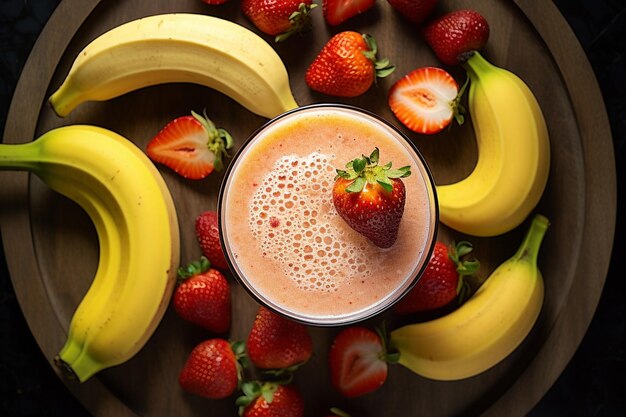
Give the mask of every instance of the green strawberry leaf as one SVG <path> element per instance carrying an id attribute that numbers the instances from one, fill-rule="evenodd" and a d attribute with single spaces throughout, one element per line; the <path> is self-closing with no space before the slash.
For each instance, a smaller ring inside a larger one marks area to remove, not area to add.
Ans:
<path id="1" fill-rule="evenodd" d="M 369 157 L 364 155 L 354 159 L 346 164 L 346 170 L 336 169 L 336 175 L 335 180 L 342 178 L 353 182 L 345 188 L 345 192 L 352 193 L 362 192 L 366 184 L 378 184 L 385 190 L 389 192 L 393 191 L 393 180 L 408 177 L 411 173 L 410 166 L 405 166 L 398 169 L 391 169 L 393 162 L 389 162 L 383 166 L 378 165 L 380 157 L 380 149 L 376 147 L 371 153 Z"/>
<path id="2" fill-rule="evenodd" d="M 355 192 L 357 193 L 362 191 L 366 183 L 366 182 L 365 178 L 359 176 L 347 187 L 345 188 L 346 192 L 351 193 Z"/>

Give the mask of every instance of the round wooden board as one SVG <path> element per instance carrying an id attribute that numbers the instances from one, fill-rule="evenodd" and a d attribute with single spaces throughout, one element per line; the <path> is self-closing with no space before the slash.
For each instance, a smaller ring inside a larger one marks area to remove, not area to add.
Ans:
<path id="1" fill-rule="evenodd" d="M 613 239 L 616 211 L 615 169 L 611 138 L 602 98 L 588 62 L 569 27 L 551 2 L 538 0 L 517 1 L 493 0 L 455 1 L 441 0 L 437 13 L 467 7 L 480 11 L 491 24 L 491 36 L 484 55 L 494 63 L 520 75 L 534 91 L 544 111 L 551 135 L 552 164 L 549 184 L 536 211 L 548 216 L 552 223 L 539 257 L 546 284 L 546 298 L 543 312 L 532 334 L 511 356 L 491 370 L 473 378 L 455 382 L 432 382 L 397 366 L 391 368 L 388 381 L 379 391 L 356 400 L 345 400 L 328 387 L 326 352 L 336 329 L 311 328 L 315 351 L 313 359 L 297 373 L 295 381 L 306 399 L 306 416 L 323 416 L 330 406 L 339 406 L 358 416 L 391 415 L 396 416 L 525 415 L 555 381 L 579 345 L 594 312 L 605 280 Z M 27 142 L 56 126 L 78 123 L 100 124 L 129 138 L 142 147 L 169 120 L 193 110 L 206 112 L 234 136 L 237 146 L 266 120 L 252 114 L 232 100 L 212 90 L 196 85 L 165 85 L 147 88 L 104 103 L 85 103 L 64 120 L 56 117 L 47 103 L 47 96 L 59 85 L 79 51 L 96 36 L 121 23 L 150 14 L 184 11 L 215 15 L 236 21 L 255 30 L 239 11 L 237 0 L 213 8 L 195 0 L 127 0 L 121 3 L 93 0 L 65 0 L 58 7 L 38 40 L 20 78 L 7 120 L 4 143 Z M 17 172 L 2 172 L 0 186 L 0 226 L 13 286 L 30 327 L 45 355 L 52 360 L 64 342 L 71 315 L 89 286 L 96 267 L 98 248 L 93 225 L 77 205 L 50 191 L 34 176 Z M 386 91 L 394 81 L 418 66 L 440 65 L 418 35 L 418 31 L 395 13 L 385 1 L 379 1 L 375 9 L 336 28 L 325 26 L 320 12 L 314 13 L 314 31 L 276 46 L 288 69 L 294 94 L 300 104 L 337 100 L 367 108 L 397 124 L 386 105 Z M 215 402 L 186 394 L 178 387 L 177 376 L 189 352 L 199 341 L 214 336 L 180 320 L 170 309 L 151 340 L 135 358 L 120 366 L 104 371 L 84 384 L 65 380 L 68 387 L 95 416 L 220 416 L 237 415 L 232 398 Z M 303 80 L 304 70 L 331 34 L 349 29 L 371 33 L 378 39 L 380 54 L 397 65 L 396 72 L 358 99 L 336 100 L 310 92 Z M 438 183 L 450 182 L 469 173 L 477 156 L 470 122 L 431 138 L 404 131 L 418 146 L 430 164 Z M 182 233 L 182 264 L 200 256 L 192 223 L 201 210 L 214 209 L 221 175 L 195 182 L 181 179 L 165 168 L 160 167 L 175 199 Z M 485 278 L 494 267 L 512 254 L 526 229 L 526 224 L 511 232 L 494 238 L 471 238 L 442 227 L 439 238 L 445 240 L 468 238 L 474 242 L 477 256 L 483 261 L 479 276 Z M 232 279 L 234 319 L 230 338 L 245 339 L 258 306 Z M 460 83 L 465 77 L 461 69 L 447 68 Z"/>

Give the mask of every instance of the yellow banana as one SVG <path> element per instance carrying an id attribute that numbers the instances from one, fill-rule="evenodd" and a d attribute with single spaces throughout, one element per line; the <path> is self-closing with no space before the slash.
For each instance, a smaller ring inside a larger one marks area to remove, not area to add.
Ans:
<path id="1" fill-rule="evenodd" d="M 124 362 L 133 356 L 142 348 L 153 333 L 165 312 L 174 287 L 179 259 L 179 231 L 175 208 L 169 191 L 161 175 L 143 152 L 127 139 L 106 129 L 85 125 L 72 125 L 51 130 L 34 141 L 22 144 L 0 144 L 0 169 L 17 169 L 32 171 L 54 190 L 73 200 L 82 207 L 93 221 L 98 237 L 100 254 L 96 273 L 93 282 L 74 314 L 69 329 L 67 340 L 55 361 L 68 373 L 83 382 L 101 370 Z"/>
<path id="2" fill-rule="evenodd" d="M 224 19 L 200 14 L 171 13 L 150 16 L 126 23 L 109 30 L 92 41 L 79 53 L 62 85 L 49 98 L 54 111 L 62 118 L 83 102 L 108 100 L 143 87 L 174 82 L 201 84 L 217 90 L 230 97 L 255 114 L 270 118 L 298 106 L 290 89 L 287 71 L 280 57 L 270 45 L 255 33 L 240 25 Z"/>
<path id="3" fill-rule="evenodd" d="M 548 132 L 542 112 L 537 101 L 528 86 L 516 75 L 504 69 L 495 66 L 485 60 L 479 53 L 475 53 L 465 64 L 470 80 L 468 103 L 473 123 L 478 151 L 478 159 L 475 167 L 468 177 L 458 182 L 437 187 L 441 222 L 457 231 L 476 236 L 495 236 L 509 231 L 521 224 L 538 203 L 547 182 L 550 163 L 550 149 Z"/>
<path id="4" fill-rule="evenodd" d="M 543 304 L 544 292 L 543 278 L 537 266 L 537 258 L 540 246 L 549 225 L 548 219 L 541 215 L 536 215 L 533 220 L 524 240 L 515 254 L 499 266 L 472 296 L 462 306 L 447 315 L 430 321 L 403 326 L 390 333 L 390 343 L 400 354 L 398 363 L 418 374 L 434 380 L 458 380 L 476 375 L 494 366 L 511 353 L 524 339 L 530 331 L 539 315 Z"/>

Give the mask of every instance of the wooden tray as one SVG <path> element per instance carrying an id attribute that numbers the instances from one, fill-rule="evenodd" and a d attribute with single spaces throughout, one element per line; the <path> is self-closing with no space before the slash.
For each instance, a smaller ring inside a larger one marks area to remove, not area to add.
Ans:
<path id="1" fill-rule="evenodd" d="M 607 272 L 614 231 L 616 211 L 615 171 L 611 138 L 602 98 L 587 59 L 566 23 L 552 2 L 539 0 L 516 1 L 494 0 L 457 1 L 441 0 L 437 13 L 469 6 L 483 13 L 491 24 L 491 37 L 484 53 L 492 62 L 516 72 L 531 86 L 543 108 L 551 133 L 552 169 L 548 187 L 537 209 L 553 221 L 539 257 L 546 283 L 545 308 L 533 332 L 518 350 L 495 368 L 476 377 L 456 382 L 434 382 L 415 375 L 400 366 L 392 367 L 388 381 L 381 390 L 357 400 L 345 400 L 329 389 L 325 354 L 336 329 L 312 329 L 315 341 L 315 357 L 296 374 L 296 382 L 305 396 L 307 416 L 323 416 L 330 406 L 340 406 L 359 416 L 525 415 L 555 381 L 577 348 L 594 313 Z M 94 37 L 121 23 L 150 14 L 183 11 L 219 15 L 252 28 L 239 11 L 237 0 L 218 7 L 205 5 L 197 0 L 126 1 L 64 0 L 56 10 L 36 44 L 19 81 L 7 121 L 4 143 L 27 142 L 53 127 L 80 122 L 101 125 L 119 132 L 144 147 L 151 136 L 172 118 L 206 108 L 210 116 L 233 134 L 238 145 L 266 119 L 253 115 L 228 98 L 210 89 L 193 85 L 163 85 L 138 91 L 108 102 L 85 104 L 64 120 L 56 117 L 45 100 L 60 83 L 77 53 Z M 45 355 L 51 360 L 63 344 L 70 318 L 94 275 L 98 251 L 95 232 L 88 218 L 75 204 L 50 191 L 35 177 L 25 173 L 1 172 L 0 177 L 0 225 L 13 285 L 30 327 Z M 128 363 L 105 371 L 86 383 L 64 382 L 95 416 L 227 416 L 236 414 L 233 399 L 214 401 L 184 394 L 177 384 L 178 373 L 192 346 L 211 335 L 183 322 L 170 310 L 146 347 Z M 330 99 L 310 92 L 302 78 L 308 64 L 333 32 L 350 29 L 373 34 L 378 41 L 380 52 L 398 66 L 396 72 L 360 98 L 340 101 L 365 107 L 395 122 L 386 105 L 386 92 L 393 81 L 420 65 L 440 65 L 420 38 L 417 31 L 381 0 L 374 10 L 332 29 L 325 25 L 319 12 L 314 13 L 314 30 L 307 35 L 275 46 L 288 68 L 295 97 L 301 105 Z M 439 184 L 466 176 L 475 162 L 475 147 L 470 122 L 433 138 L 408 133 L 429 161 Z M 193 219 L 203 210 L 215 208 L 220 175 L 198 182 L 186 181 L 161 168 L 176 201 L 182 233 L 182 260 L 183 264 L 200 256 L 193 232 Z M 471 238 L 483 263 L 480 273 L 485 278 L 492 268 L 512 254 L 525 230 L 525 225 L 505 235 L 488 239 Z M 231 338 L 245 339 L 258 305 L 233 282 L 234 316 Z M 459 234 L 441 227 L 440 239 L 459 239 Z M 450 70 L 460 83 L 465 75 L 456 68 Z"/>

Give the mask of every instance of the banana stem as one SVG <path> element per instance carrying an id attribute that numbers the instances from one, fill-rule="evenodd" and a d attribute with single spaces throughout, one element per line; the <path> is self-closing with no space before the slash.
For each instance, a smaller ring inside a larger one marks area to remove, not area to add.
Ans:
<path id="1" fill-rule="evenodd" d="M 479 53 L 476 50 L 471 57 L 463 64 L 463 66 L 469 74 L 471 78 L 478 78 L 481 74 L 490 70 L 495 66 L 488 61 Z"/>
<path id="2" fill-rule="evenodd" d="M 544 215 L 536 214 L 532 221 L 528 231 L 525 237 L 517 251 L 513 257 L 513 260 L 529 262 L 533 265 L 536 265 L 540 247 L 546 232 L 550 224 L 549 220 Z"/>
<path id="3" fill-rule="evenodd" d="M 35 142 L 26 142 L 28 143 L 16 144 L 0 144 L 0 170 L 26 170 L 31 171 L 35 170 L 39 164 L 39 145 Z"/>

